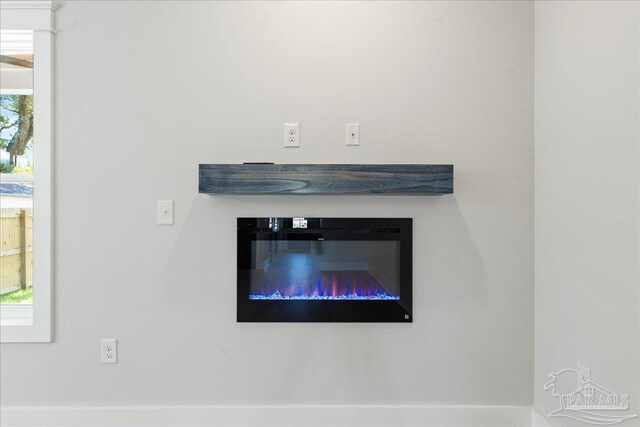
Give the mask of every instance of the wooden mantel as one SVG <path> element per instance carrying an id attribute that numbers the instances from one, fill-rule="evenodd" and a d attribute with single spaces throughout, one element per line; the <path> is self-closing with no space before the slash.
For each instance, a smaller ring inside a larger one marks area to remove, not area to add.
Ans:
<path id="1" fill-rule="evenodd" d="M 199 192 L 209 194 L 264 195 L 272 194 L 311 195 L 440 195 L 453 193 L 453 165 L 449 164 L 282 164 L 247 163 L 243 164 L 199 164 Z"/>

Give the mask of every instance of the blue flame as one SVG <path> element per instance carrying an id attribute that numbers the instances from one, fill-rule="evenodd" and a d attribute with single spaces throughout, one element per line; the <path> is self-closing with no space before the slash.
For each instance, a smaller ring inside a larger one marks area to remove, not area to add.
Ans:
<path id="1" fill-rule="evenodd" d="M 269 272 L 263 272 L 253 271 L 252 284 L 249 299 L 255 300 L 400 300 L 399 296 L 389 292 L 370 274 L 364 270 L 333 270 L 311 271 L 305 268 L 292 268 L 287 271 L 282 270 Z"/>
<path id="2" fill-rule="evenodd" d="M 249 300 L 400 300 L 399 296 L 390 295 L 385 293 L 380 293 L 376 295 L 359 295 L 355 293 L 350 294 L 333 296 L 329 295 L 319 295 L 316 291 L 311 295 L 293 295 L 295 296 L 282 295 L 279 291 L 269 295 L 259 295 L 249 294 Z"/>

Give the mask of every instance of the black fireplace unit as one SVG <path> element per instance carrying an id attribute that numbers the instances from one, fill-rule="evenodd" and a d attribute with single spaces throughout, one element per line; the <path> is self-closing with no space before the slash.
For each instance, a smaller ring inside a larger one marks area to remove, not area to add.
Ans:
<path id="1" fill-rule="evenodd" d="M 237 322 L 412 322 L 412 219 L 408 218 L 237 218 Z"/>

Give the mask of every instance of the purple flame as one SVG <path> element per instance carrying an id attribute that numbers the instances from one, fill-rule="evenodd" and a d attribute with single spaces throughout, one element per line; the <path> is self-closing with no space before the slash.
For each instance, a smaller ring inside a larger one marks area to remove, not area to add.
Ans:
<path id="1" fill-rule="evenodd" d="M 368 272 L 364 270 L 351 271 L 347 270 L 330 270 L 318 271 L 311 275 L 303 274 L 297 276 L 287 275 L 282 270 L 275 274 L 255 274 L 252 278 L 252 291 L 248 298 L 254 300 L 399 300 L 400 297 L 389 292 Z"/>

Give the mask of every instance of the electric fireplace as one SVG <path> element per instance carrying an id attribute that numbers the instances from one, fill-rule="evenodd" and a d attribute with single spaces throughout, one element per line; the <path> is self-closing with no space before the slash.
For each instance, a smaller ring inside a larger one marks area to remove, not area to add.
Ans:
<path id="1" fill-rule="evenodd" d="M 412 322 L 412 219 L 408 218 L 237 218 L 237 321 L 242 322 Z"/>

